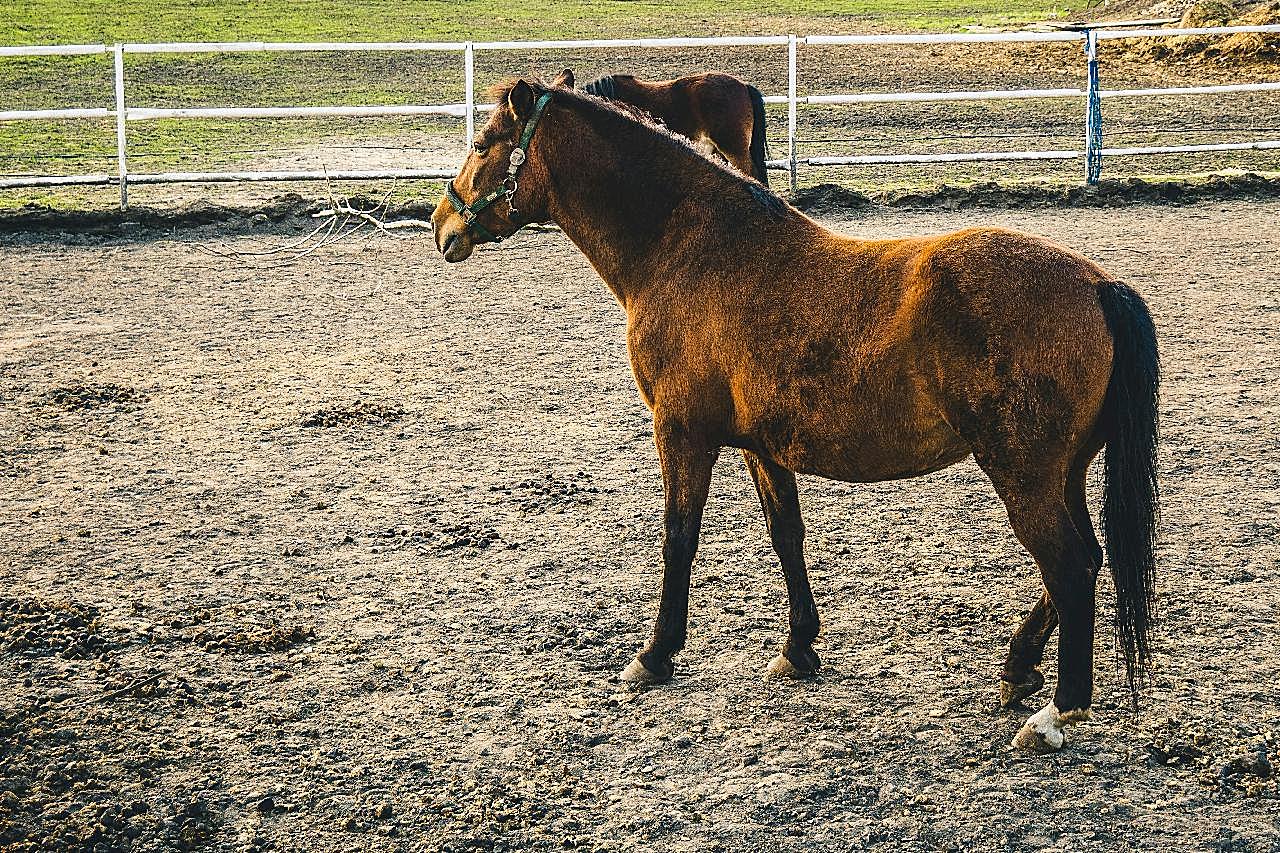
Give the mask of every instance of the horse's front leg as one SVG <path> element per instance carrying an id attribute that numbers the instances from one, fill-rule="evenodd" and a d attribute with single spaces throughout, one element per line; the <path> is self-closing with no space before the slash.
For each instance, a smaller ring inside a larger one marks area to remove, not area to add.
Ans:
<path id="1" fill-rule="evenodd" d="M 799 678 L 816 674 L 821 662 L 811 646 L 819 631 L 819 620 L 808 577 L 803 552 L 805 529 L 801 515 L 795 474 L 748 450 L 743 455 L 750 471 L 760 499 L 772 543 L 781 563 L 785 577 L 789 604 L 789 633 L 781 654 L 770 663 L 769 672 L 773 676 Z"/>
<path id="2" fill-rule="evenodd" d="M 652 639 L 621 675 L 622 680 L 636 683 L 655 684 L 668 681 L 675 671 L 671 656 L 685 646 L 691 566 L 695 555 L 712 469 L 719 451 L 680 420 L 655 414 L 655 438 L 662 468 L 665 499 L 663 555 L 664 566 L 660 601 Z"/>

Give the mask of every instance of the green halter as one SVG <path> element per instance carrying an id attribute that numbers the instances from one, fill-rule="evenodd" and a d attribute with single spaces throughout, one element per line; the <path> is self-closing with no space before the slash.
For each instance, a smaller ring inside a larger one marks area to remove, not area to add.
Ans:
<path id="1" fill-rule="evenodd" d="M 452 180 L 446 185 L 446 197 L 469 229 L 484 241 L 501 242 L 503 237 L 493 234 L 478 221 L 478 215 L 505 195 L 509 208 L 509 216 L 517 213 L 513 200 L 518 185 L 516 176 L 522 164 L 526 161 L 528 146 L 545 108 L 552 98 L 552 93 L 548 91 L 539 97 L 525 126 L 518 145 L 510 153 L 507 176 L 498 188 L 468 205 L 464 203 L 457 191 Z"/>

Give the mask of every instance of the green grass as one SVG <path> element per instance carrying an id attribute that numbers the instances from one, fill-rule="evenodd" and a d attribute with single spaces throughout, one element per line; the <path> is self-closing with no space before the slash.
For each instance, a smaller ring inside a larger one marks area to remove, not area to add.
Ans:
<path id="1" fill-rule="evenodd" d="M 437 0 L 191 0 L 133 0 L 29 0 L 9 6 L 0 22 L 0 44 L 258 40 L 461 40 L 683 35 L 710 33 L 784 34 L 805 18 L 832 30 L 863 29 L 869 24 L 885 28 L 950 29 L 967 24 L 1003 24 L 1060 16 L 1081 4 L 1028 0 L 798 0 L 793 2 L 733 0 L 695 0 L 670 3 L 641 0 L 466 0 L 460 3 Z"/>

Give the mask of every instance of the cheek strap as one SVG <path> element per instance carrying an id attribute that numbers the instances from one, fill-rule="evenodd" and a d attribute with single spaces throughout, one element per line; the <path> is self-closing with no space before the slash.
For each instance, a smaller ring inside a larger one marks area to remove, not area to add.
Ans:
<path id="1" fill-rule="evenodd" d="M 516 178 L 520 168 L 526 162 L 528 146 L 547 105 L 553 97 L 549 90 L 539 97 L 525 126 L 518 144 L 510 153 L 506 177 L 499 187 L 468 205 L 462 199 L 451 179 L 446 186 L 446 196 L 469 230 L 485 242 L 499 243 L 504 238 L 491 232 L 478 221 L 479 214 L 492 205 L 500 198 L 505 198 L 509 208 L 509 218 L 518 213 L 514 204 L 514 195 L 518 187 Z"/>

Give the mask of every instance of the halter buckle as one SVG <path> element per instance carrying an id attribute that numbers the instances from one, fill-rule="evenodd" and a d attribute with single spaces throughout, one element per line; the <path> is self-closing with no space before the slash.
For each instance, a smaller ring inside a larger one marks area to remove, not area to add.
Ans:
<path id="1" fill-rule="evenodd" d="M 512 167 L 518 167 L 524 163 L 526 159 L 526 154 L 524 150 L 518 147 L 512 149 L 509 156 L 509 162 Z"/>

